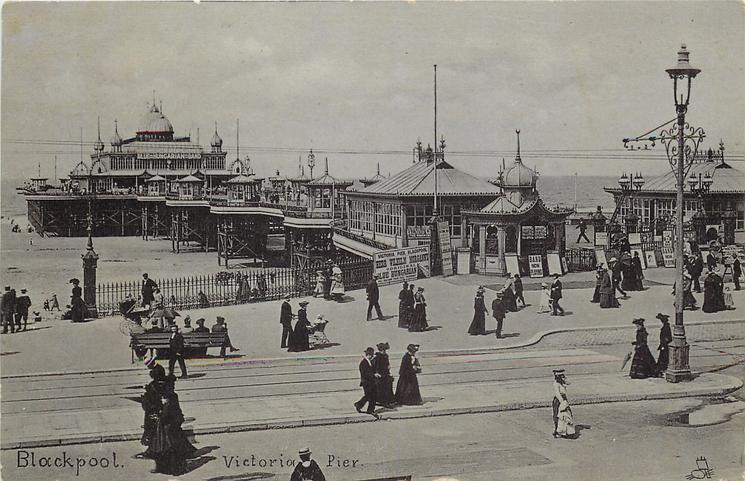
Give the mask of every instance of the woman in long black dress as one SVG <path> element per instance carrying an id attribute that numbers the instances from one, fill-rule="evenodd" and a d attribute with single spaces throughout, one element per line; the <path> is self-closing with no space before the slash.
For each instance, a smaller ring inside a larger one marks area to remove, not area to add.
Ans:
<path id="1" fill-rule="evenodd" d="M 512 312 L 517 312 L 517 307 L 515 295 L 513 288 L 513 282 L 511 277 L 509 277 L 504 286 L 503 293 L 503 302 L 507 311 Z"/>
<path id="2" fill-rule="evenodd" d="M 309 339 L 311 324 L 308 320 L 306 306 L 308 305 L 308 301 L 303 301 L 299 303 L 301 307 L 297 312 L 297 320 L 293 330 L 289 337 L 288 346 L 288 352 L 300 352 L 310 350 Z"/>
<path id="3" fill-rule="evenodd" d="M 657 361 L 657 373 L 661 375 L 665 371 L 667 370 L 669 362 L 669 345 L 672 341 L 672 335 L 668 316 L 659 312 L 656 317 L 663 323 L 660 332 L 660 339 L 658 349 L 659 353 Z"/>
<path id="4" fill-rule="evenodd" d="M 596 280 L 595 287 L 592 299 L 591 298 L 591 303 L 600 303 L 601 293 L 600 293 L 604 272 L 602 263 L 597 267 L 596 276 Z"/>
<path id="5" fill-rule="evenodd" d="M 410 314 L 409 301 L 408 303 L 409 293 L 408 282 L 404 281 L 402 289 L 399 293 L 399 314 L 398 327 L 403 328 L 409 328 L 410 319 L 411 315 Z"/>
<path id="6" fill-rule="evenodd" d="M 189 441 L 181 427 L 184 418 L 177 395 L 173 389 L 173 381 L 164 383 L 164 389 L 162 399 L 163 403 L 158 422 L 152 448 L 156 465 L 155 471 L 162 474 L 179 475 L 186 472 L 186 460 L 194 456 L 197 450 Z"/>
<path id="7" fill-rule="evenodd" d="M 386 351 L 390 348 L 389 343 L 377 343 L 378 352 L 375 355 L 372 361 L 373 368 L 375 373 L 380 375 L 376 386 L 377 392 L 377 397 L 376 402 L 386 407 L 389 407 L 395 404 L 395 399 L 393 391 L 393 378 L 390 372 L 390 362 L 389 357 Z"/>
<path id="8" fill-rule="evenodd" d="M 424 289 L 420 286 L 414 296 L 414 312 L 408 330 L 412 332 L 419 332 L 426 331 L 428 327 L 426 309 L 426 300 L 423 294 Z"/>
<path id="9" fill-rule="evenodd" d="M 479 285 L 474 302 L 474 314 L 472 322 L 469 327 L 468 332 L 471 335 L 485 335 L 485 317 L 487 313 L 484 300 L 484 288 Z"/>
<path id="10" fill-rule="evenodd" d="M 71 296 L 71 320 L 74 322 L 80 322 L 84 321 L 86 308 L 82 298 L 82 289 L 79 285 L 79 281 L 76 277 L 70 280 L 73 285 Z"/>
<path id="11" fill-rule="evenodd" d="M 419 389 L 417 374 L 421 372 L 421 368 L 418 360 L 415 355 L 420 346 L 413 344 L 408 344 L 407 350 L 402 359 L 399 371 L 399 378 L 396 389 L 395 398 L 398 404 L 405 405 L 420 405 L 423 403 Z"/>
<path id="12" fill-rule="evenodd" d="M 718 276 L 712 271 L 709 272 L 704 282 L 704 302 L 702 308 L 703 312 L 710 313 L 718 312 L 720 310 L 718 289 L 719 287 Z"/>
<path id="13" fill-rule="evenodd" d="M 656 362 L 649 349 L 647 340 L 648 334 L 644 326 L 644 319 L 633 319 L 633 324 L 637 325 L 636 338 L 634 345 L 634 354 L 632 360 L 630 372 L 630 377 L 634 379 L 642 379 L 655 376 L 657 371 Z"/>
<path id="14" fill-rule="evenodd" d="M 634 277 L 634 290 L 640 291 L 644 291 L 643 282 L 644 277 L 643 270 L 641 260 L 639 256 L 638 252 L 634 252 L 634 256 L 631 260 L 632 265 L 632 269 Z"/>

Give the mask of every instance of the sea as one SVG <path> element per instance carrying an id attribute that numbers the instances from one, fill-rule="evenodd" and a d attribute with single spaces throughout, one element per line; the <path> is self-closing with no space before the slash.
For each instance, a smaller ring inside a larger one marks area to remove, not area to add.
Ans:
<path id="1" fill-rule="evenodd" d="M 541 197 L 548 206 L 559 204 L 571 207 L 577 206 L 577 210 L 581 212 L 595 211 L 597 206 L 601 206 L 604 212 L 613 211 L 614 207 L 613 197 L 609 194 L 604 192 L 603 187 L 616 185 L 617 178 L 608 176 L 555 176 L 541 175 L 538 186 Z M 0 182 L 0 213 L 5 221 L 9 222 L 9 218 L 14 218 L 24 226 L 27 210 L 24 197 L 16 192 L 16 187 L 23 184 L 23 179 L 2 178 Z"/>

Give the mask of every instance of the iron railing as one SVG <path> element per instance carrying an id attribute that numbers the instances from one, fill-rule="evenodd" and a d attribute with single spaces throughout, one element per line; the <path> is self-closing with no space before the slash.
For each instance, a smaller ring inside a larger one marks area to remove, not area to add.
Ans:
<path id="1" fill-rule="evenodd" d="M 280 299 L 286 295 L 297 297 L 309 295 L 315 287 L 317 270 L 325 269 L 326 265 L 320 261 L 301 268 L 270 268 L 247 271 L 225 271 L 214 274 L 174 278 L 153 279 L 163 295 L 164 304 L 175 309 L 191 309 L 240 304 Z M 142 280 L 98 284 L 96 294 L 98 313 L 102 316 L 119 313 L 119 305 L 129 294 L 134 300 L 141 297 Z M 365 259 L 339 260 L 338 265 L 342 270 L 345 290 L 353 290 L 365 287 L 373 273 L 373 263 Z"/>

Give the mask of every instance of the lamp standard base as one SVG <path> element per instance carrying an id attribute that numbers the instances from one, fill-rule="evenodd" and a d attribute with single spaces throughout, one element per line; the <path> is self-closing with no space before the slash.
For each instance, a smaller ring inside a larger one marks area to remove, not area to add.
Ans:
<path id="1" fill-rule="evenodd" d="M 667 382 L 677 383 L 683 381 L 689 381 L 693 378 L 689 363 L 689 349 L 682 326 L 676 326 L 672 342 L 669 346 L 670 360 L 669 367 L 665 372 L 665 378 Z"/>

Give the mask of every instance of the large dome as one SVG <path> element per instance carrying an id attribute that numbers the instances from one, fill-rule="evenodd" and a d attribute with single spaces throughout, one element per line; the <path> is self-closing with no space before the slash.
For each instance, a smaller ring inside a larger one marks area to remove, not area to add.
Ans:
<path id="1" fill-rule="evenodd" d="M 154 103 L 152 106 L 142 119 L 138 133 L 173 133 L 173 127 L 167 117 L 166 118 Z"/>

